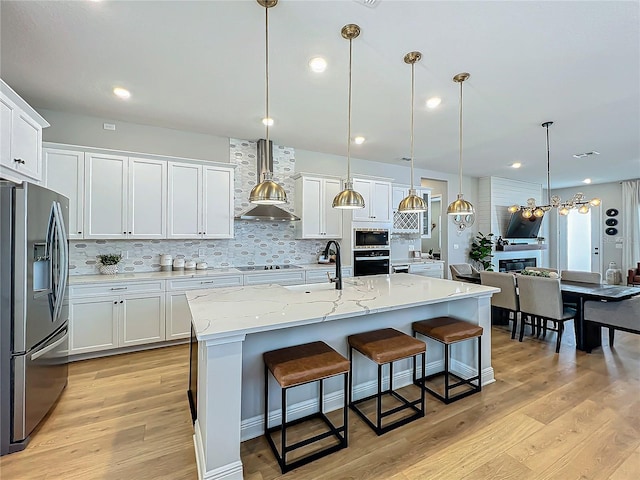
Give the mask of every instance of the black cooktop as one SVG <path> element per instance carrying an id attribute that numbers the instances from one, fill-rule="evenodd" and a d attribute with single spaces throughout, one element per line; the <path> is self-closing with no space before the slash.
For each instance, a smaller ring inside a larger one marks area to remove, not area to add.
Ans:
<path id="1" fill-rule="evenodd" d="M 238 270 L 243 271 L 257 271 L 274 270 L 278 270 L 297 269 L 302 267 L 296 265 L 286 264 L 280 265 L 271 265 L 249 266 L 245 266 L 233 267 Z"/>

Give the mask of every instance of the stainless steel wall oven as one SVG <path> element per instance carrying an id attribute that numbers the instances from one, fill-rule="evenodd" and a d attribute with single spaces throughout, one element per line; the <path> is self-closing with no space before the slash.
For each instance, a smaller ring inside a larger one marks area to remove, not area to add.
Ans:
<path id="1" fill-rule="evenodd" d="M 361 250 L 354 250 L 354 276 L 362 276 L 382 274 L 390 274 L 390 250 L 386 249 L 363 249 Z"/>

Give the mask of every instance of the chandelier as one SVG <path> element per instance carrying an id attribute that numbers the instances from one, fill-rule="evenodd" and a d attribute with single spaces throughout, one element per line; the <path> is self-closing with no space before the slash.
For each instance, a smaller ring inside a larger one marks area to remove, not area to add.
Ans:
<path id="1" fill-rule="evenodd" d="M 508 208 L 509 212 L 514 213 L 521 210 L 523 218 L 541 217 L 552 208 L 557 208 L 559 214 L 565 216 L 569 214 L 570 210 L 577 209 L 580 214 L 587 214 L 590 210 L 591 206 L 596 207 L 601 204 L 600 198 L 593 198 L 589 200 L 580 192 L 575 194 L 570 200 L 564 201 L 557 195 L 550 196 L 550 159 L 549 136 L 549 128 L 554 122 L 548 121 L 541 124 L 546 130 L 547 160 L 547 203 L 544 205 L 537 205 L 534 198 L 527 199 L 527 205 L 513 205 Z"/>

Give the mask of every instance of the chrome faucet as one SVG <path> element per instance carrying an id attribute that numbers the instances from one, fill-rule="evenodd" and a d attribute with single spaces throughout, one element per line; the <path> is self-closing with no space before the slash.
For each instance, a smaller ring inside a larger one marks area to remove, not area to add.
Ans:
<path id="1" fill-rule="evenodd" d="M 327 244 L 324 251 L 324 257 L 329 259 L 329 252 L 331 244 L 335 244 L 336 254 L 336 276 L 333 278 L 329 278 L 329 282 L 335 282 L 337 290 L 342 290 L 342 280 L 341 261 L 340 246 L 338 242 L 334 240 L 330 240 Z"/>

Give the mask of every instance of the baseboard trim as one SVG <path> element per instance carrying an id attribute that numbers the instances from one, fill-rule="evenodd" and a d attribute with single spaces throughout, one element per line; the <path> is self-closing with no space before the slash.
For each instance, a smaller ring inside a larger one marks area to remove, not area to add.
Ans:
<path id="1" fill-rule="evenodd" d="M 197 468 L 198 476 L 198 480 L 243 480 L 243 467 L 241 461 L 237 461 L 209 471 L 206 471 L 206 463 L 199 423 L 196 419 L 194 426 L 194 435 L 193 435 Z"/>
<path id="2" fill-rule="evenodd" d="M 69 362 L 81 361 L 84 360 L 112 356 L 127 353 L 131 353 L 139 351 L 142 351 L 189 343 L 190 339 L 186 338 L 187 339 L 180 339 L 147 344 L 123 347 L 114 349 L 96 351 L 69 355 Z"/>

